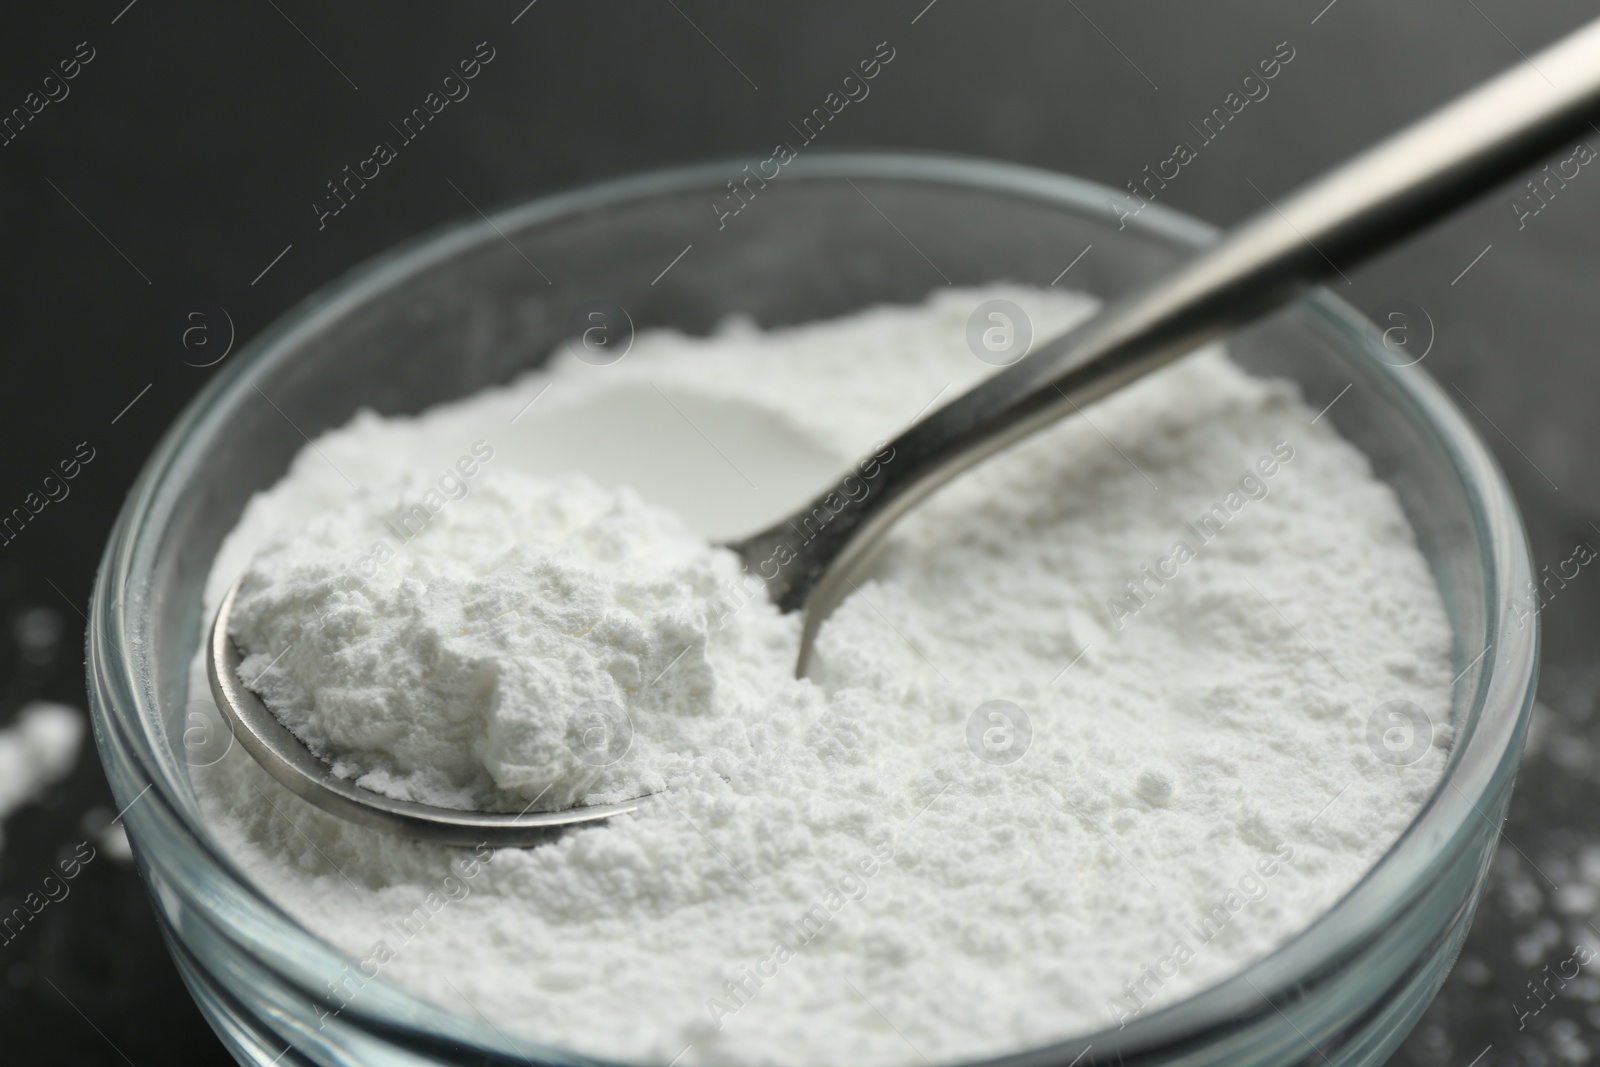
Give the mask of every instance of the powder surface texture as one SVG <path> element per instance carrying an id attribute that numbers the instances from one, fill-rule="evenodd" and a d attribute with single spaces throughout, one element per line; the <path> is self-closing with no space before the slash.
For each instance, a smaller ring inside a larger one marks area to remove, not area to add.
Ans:
<path id="1" fill-rule="evenodd" d="M 736 675 L 753 641 L 763 661 L 782 656 L 789 630 L 771 610 L 750 613 L 740 628 L 711 630 L 719 592 L 739 582 L 741 567 L 732 552 L 713 549 L 673 514 L 646 505 L 628 488 L 605 490 L 579 475 L 548 482 L 505 469 L 475 473 L 474 492 L 459 475 L 462 495 L 401 550 L 352 575 L 347 563 L 387 537 L 401 542 L 405 501 L 428 490 L 403 481 L 390 493 L 365 494 L 279 539 L 255 557 L 236 602 L 233 635 L 250 654 L 240 669 L 282 721 L 339 771 L 367 787 L 399 798 L 452 807 L 515 811 L 626 799 L 660 791 L 673 780 L 707 774 L 746 749 L 743 724 L 761 716 L 747 694 L 719 690 L 716 678 Z"/>
<path id="2" fill-rule="evenodd" d="M 586 1054 L 650 1064 L 915 1064 L 1003 1054 L 1141 1016 L 1223 978 L 1292 937 L 1347 891 L 1398 837 L 1439 781 L 1449 740 L 1451 633 L 1438 592 L 1394 494 L 1289 384 L 1247 377 L 1217 347 L 1194 355 L 982 465 L 911 513 L 822 630 L 810 678 L 792 678 L 800 620 L 777 614 L 713 540 L 758 527 L 792 509 L 935 402 L 993 371 L 966 347 L 966 318 L 984 299 L 1014 300 L 1044 337 L 1088 315 L 1093 303 L 1073 294 L 996 285 L 767 333 L 735 320 L 708 338 L 644 333 L 622 363 L 596 368 L 559 352 L 544 371 L 410 418 L 357 417 L 301 452 L 282 481 L 253 499 L 212 566 L 207 610 L 243 575 L 235 634 L 250 654 L 241 674 L 339 771 L 394 796 L 504 809 L 651 794 L 639 813 L 532 850 L 453 850 L 399 840 L 326 817 L 277 788 L 240 750 L 194 773 L 215 832 L 252 878 L 296 917 L 360 962 L 324 993 L 330 1017 L 359 1002 L 371 981 L 393 981 L 462 1014 Z M 1414 702 L 1432 722 L 1402 762 L 1369 741 L 1375 714 L 1395 700 Z"/>

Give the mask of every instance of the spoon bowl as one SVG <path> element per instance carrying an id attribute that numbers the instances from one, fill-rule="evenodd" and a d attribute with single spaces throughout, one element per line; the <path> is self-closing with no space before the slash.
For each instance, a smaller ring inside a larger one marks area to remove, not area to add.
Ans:
<path id="1" fill-rule="evenodd" d="M 223 599 L 208 635 L 206 657 L 207 674 L 216 704 L 237 740 L 264 770 L 292 792 L 325 811 L 349 821 L 412 838 L 450 846 L 532 846 L 552 841 L 565 830 L 637 811 L 641 801 L 577 807 L 556 811 L 507 813 L 455 809 L 397 799 L 357 785 L 354 781 L 336 776 L 330 766 L 310 751 L 238 676 L 243 656 L 229 633 L 229 621 L 238 590 L 237 582 Z"/>

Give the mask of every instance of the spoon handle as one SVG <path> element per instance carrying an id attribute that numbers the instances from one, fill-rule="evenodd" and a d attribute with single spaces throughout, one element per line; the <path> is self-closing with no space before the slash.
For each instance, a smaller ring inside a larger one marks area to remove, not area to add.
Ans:
<path id="1" fill-rule="evenodd" d="M 769 596 L 784 610 L 807 609 L 801 671 L 817 625 L 850 588 L 849 572 L 897 518 L 940 485 L 1002 448 L 1287 302 L 1313 285 L 1397 243 L 1572 139 L 1591 132 L 1590 120 L 1600 114 L 1600 20 L 1596 20 L 1315 179 L 1288 197 L 1271 202 L 1173 272 L 1126 295 L 1074 330 L 1052 339 L 911 426 L 880 452 L 881 468 L 863 497 L 860 478 L 849 478 L 786 521 L 731 547 L 768 583 Z M 1594 151 L 1580 144 L 1581 164 L 1594 159 Z"/>

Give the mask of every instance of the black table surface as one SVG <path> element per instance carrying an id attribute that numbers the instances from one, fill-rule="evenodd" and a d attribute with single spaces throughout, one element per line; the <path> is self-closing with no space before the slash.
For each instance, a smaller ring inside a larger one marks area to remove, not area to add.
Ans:
<path id="1" fill-rule="evenodd" d="M 0 725 L 37 697 L 83 705 L 82 614 L 99 554 L 129 485 L 160 434 L 215 370 L 179 342 L 175 323 L 193 306 L 224 309 L 240 342 L 345 269 L 415 233 L 472 211 L 623 173 L 716 157 L 758 158 L 882 41 L 896 59 L 819 139 L 818 148 L 915 148 L 1018 161 L 1121 186 L 1160 161 L 1267 56 L 1290 48 L 1291 63 L 1160 196 L 1167 203 L 1223 225 L 1595 15 L 1594 5 L 1573 0 L 1288 0 L 989 3 L 955 0 L 750 5 L 706 0 L 603 2 L 500 0 L 464 5 L 95 1 L 7 10 L 0 36 L 0 117 L 0 177 L 0 320 L 6 327 L 0 394 L 0 511 L 15 506 L 84 441 L 96 459 L 0 553 Z M 1523 507 L 1538 565 L 1557 565 L 1600 537 L 1600 420 L 1596 420 L 1600 173 L 1584 169 L 1535 213 L 1513 207 L 1525 176 L 1338 285 L 1339 294 L 1369 312 L 1399 298 L 1425 307 L 1438 333 L 1426 363 L 1496 453 Z M 1540 708 L 1488 892 L 1457 969 L 1393 1063 L 1469 1067 L 1585 1063 L 1600 1040 L 1600 976 L 1574 979 L 1548 1003 L 1529 992 L 1546 967 L 1600 947 L 1600 853 L 1596 643 L 1600 572 L 1585 567 L 1547 604 Z M 0 1058 L 26 1064 L 230 1063 L 180 984 L 134 867 L 103 850 L 60 900 L 0 950 Z M 72 777 L 8 820 L 0 860 L 0 911 L 7 911 L 112 813 L 97 757 L 87 748 Z M 326 182 L 372 153 L 369 145 L 483 41 L 496 55 L 463 99 L 336 217 L 318 219 Z"/>

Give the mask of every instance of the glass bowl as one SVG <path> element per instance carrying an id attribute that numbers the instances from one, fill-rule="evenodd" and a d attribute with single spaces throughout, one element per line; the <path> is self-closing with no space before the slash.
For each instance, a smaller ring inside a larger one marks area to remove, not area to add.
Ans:
<path id="1" fill-rule="evenodd" d="M 201 592 L 213 555 L 251 494 L 276 482 L 306 438 L 343 423 L 362 405 L 386 415 L 415 412 L 527 371 L 565 338 L 573 309 L 600 298 L 621 306 L 638 329 L 667 325 L 700 334 L 734 311 L 768 326 L 828 318 L 877 302 L 919 302 L 933 286 L 1009 280 L 1046 286 L 1072 261 L 1070 286 L 1112 298 L 1214 238 L 1214 229 L 1153 204 L 1129 218 L 1108 189 L 1072 178 L 1003 164 L 906 154 L 814 154 L 793 161 L 727 212 L 730 179 L 741 178 L 741 163 L 712 164 L 611 181 L 446 227 L 361 266 L 305 301 L 233 357 L 166 435 L 132 490 L 108 543 L 93 594 L 88 641 L 90 701 L 99 749 L 172 954 L 206 1017 L 242 1063 L 401 1064 L 596 1063 L 431 1004 L 379 977 L 343 1013 L 318 1025 L 328 986 L 353 961 L 303 928 L 260 892 L 218 844 L 202 818 L 183 749 L 189 670 L 202 627 Z M 1005 1064 L 1380 1064 L 1433 997 L 1457 953 L 1483 889 L 1526 731 L 1537 670 L 1537 627 L 1511 607 L 1532 581 L 1524 530 L 1500 472 L 1460 415 L 1419 367 L 1393 367 L 1372 324 L 1321 290 L 1233 339 L 1233 357 L 1252 373 L 1291 377 L 1326 415 L 1396 490 L 1439 584 L 1454 632 L 1453 744 L 1442 784 L 1405 834 L 1347 895 L 1303 932 L 1232 978 L 1123 1026 L 1003 1058 Z"/>

